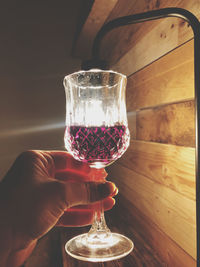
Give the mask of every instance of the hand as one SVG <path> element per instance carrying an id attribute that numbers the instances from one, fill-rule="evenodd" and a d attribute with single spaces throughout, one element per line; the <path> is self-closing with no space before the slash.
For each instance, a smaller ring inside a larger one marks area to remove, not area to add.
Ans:
<path id="1" fill-rule="evenodd" d="M 113 183 L 104 181 L 106 174 L 105 170 L 98 170 L 92 169 L 85 163 L 74 160 L 70 154 L 66 152 L 28 151 L 19 156 L 3 180 L 0 184 L 0 233 L 1 237 L 0 246 L 0 257 L 1 267 L 9 266 L 15 267 L 20 266 L 33 250 L 39 238 L 41 237 L 56 225 L 69 226 L 78 226 L 91 224 L 95 206 L 98 205 L 98 201 L 103 200 L 103 205 L 105 210 L 111 209 L 114 204 L 113 196 L 117 193 L 117 189 Z M 94 182 L 94 178 L 104 182 Z"/>

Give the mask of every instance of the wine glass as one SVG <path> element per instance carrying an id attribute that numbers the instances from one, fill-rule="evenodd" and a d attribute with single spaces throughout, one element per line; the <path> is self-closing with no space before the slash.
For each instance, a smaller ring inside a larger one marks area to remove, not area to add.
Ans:
<path id="1" fill-rule="evenodd" d="M 130 138 L 127 120 L 125 97 L 126 83 L 126 76 L 113 71 L 106 71 L 97 69 L 93 69 L 88 71 L 80 71 L 69 75 L 64 78 L 64 84 L 66 96 L 66 127 L 64 140 L 66 149 L 77 160 L 86 162 L 93 168 L 99 169 L 104 168 L 109 165 L 122 156 L 129 145 Z M 131 252 L 134 246 L 131 240 L 124 236 L 117 233 L 111 233 L 106 224 L 103 211 L 102 206 L 95 212 L 93 225 L 88 233 L 77 236 L 68 241 L 65 246 L 66 252 L 73 257 L 80 260 L 96 262 L 100 262 L 118 259 L 125 256 Z"/>

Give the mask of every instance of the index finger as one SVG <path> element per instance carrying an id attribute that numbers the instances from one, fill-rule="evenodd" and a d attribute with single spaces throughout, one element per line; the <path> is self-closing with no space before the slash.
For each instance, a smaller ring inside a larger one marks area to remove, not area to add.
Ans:
<path id="1" fill-rule="evenodd" d="M 64 180 L 74 180 L 72 179 L 79 180 L 76 178 L 81 177 L 81 180 L 85 179 L 85 180 L 89 179 L 91 181 L 104 181 L 107 175 L 107 173 L 104 169 L 100 169 L 90 168 L 89 164 L 81 161 L 75 160 L 71 154 L 67 152 L 63 151 L 48 151 L 47 153 L 50 155 L 54 162 L 54 166 L 55 176 L 57 179 Z"/>
<path id="2" fill-rule="evenodd" d="M 72 169 L 76 169 L 86 173 L 89 173 L 91 169 L 87 163 L 79 161 L 74 159 L 70 153 L 63 151 L 48 151 L 47 153 L 51 156 L 54 162 L 55 172 L 71 170 Z"/>
<path id="3" fill-rule="evenodd" d="M 105 169 L 98 169 L 90 168 L 90 171 L 88 172 L 84 172 L 83 170 L 73 169 L 69 169 L 62 171 L 57 171 L 55 174 L 55 178 L 60 179 L 58 180 L 68 181 L 72 180 L 79 181 L 89 181 L 104 182 L 107 175 L 107 171 L 106 173 Z"/>

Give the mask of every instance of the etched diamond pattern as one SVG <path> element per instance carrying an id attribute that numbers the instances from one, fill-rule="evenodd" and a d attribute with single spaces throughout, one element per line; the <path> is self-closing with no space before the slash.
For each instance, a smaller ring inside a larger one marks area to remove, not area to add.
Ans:
<path id="1" fill-rule="evenodd" d="M 120 157 L 124 153 L 127 148 L 129 140 L 129 134 L 128 129 L 123 125 L 118 126 L 106 127 L 88 127 L 72 126 L 66 129 L 66 137 L 67 139 L 67 134 L 71 144 L 71 149 L 78 159 L 89 162 L 96 160 L 111 161 L 115 160 Z"/>

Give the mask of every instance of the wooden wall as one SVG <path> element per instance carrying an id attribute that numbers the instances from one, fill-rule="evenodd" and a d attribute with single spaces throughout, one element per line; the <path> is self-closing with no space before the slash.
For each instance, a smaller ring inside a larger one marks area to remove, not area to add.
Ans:
<path id="1" fill-rule="evenodd" d="M 195 125 L 194 90 L 193 47 L 193 34 L 189 24 L 177 18 L 169 18 L 156 21 L 128 26 L 114 30 L 105 37 L 102 47 L 102 56 L 111 62 L 112 69 L 128 75 L 127 96 L 127 103 L 129 123 L 131 134 L 131 144 L 125 155 L 108 169 L 109 176 L 118 186 L 121 194 L 132 204 L 130 210 L 138 224 L 137 230 L 146 237 L 150 245 L 154 247 L 168 267 L 187 267 L 196 266 L 196 257 L 195 182 Z M 171 6 L 180 7 L 187 9 L 196 15 L 200 20 L 200 0 L 194 0 L 167 0 L 139 0 L 117 0 L 114 4 L 111 12 L 102 19 L 102 24 L 107 21 L 120 16 Z M 87 30 L 87 20 L 82 34 Z M 85 50 L 83 55 L 89 55 L 89 50 Z M 99 10 L 92 10 L 93 17 Z M 88 47 L 91 43 L 92 37 L 89 38 Z"/>

